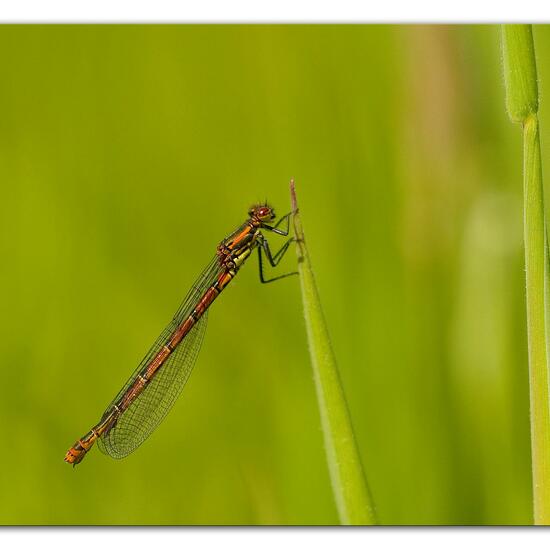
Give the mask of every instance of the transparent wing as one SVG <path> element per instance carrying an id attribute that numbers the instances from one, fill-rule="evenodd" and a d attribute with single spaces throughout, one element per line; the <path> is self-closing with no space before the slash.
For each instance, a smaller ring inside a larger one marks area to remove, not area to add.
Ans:
<path id="1" fill-rule="evenodd" d="M 161 422 L 169 411 L 182 390 L 190 375 L 202 343 L 207 323 L 207 313 L 205 313 L 185 338 L 172 353 L 143 391 L 120 416 L 114 426 L 100 438 L 98 443 L 101 450 L 114 458 L 123 458 L 132 452 L 145 441 Z"/>
<path id="2" fill-rule="evenodd" d="M 190 375 L 201 347 L 207 324 L 207 312 L 205 312 L 182 341 L 172 352 L 143 390 L 117 420 L 113 427 L 99 438 L 98 444 L 102 452 L 116 458 L 123 458 L 136 449 L 157 427 L 169 411 L 185 385 Z M 104 413 L 103 418 L 107 415 L 135 381 L 139 375 L 169 340 L 174 331 L 190 314 L 206 290 L 213 285 L 221 271 L 217 258 L 215 257 L 194 284 L 170 323 L 164 330 L 131 376 Z"/>

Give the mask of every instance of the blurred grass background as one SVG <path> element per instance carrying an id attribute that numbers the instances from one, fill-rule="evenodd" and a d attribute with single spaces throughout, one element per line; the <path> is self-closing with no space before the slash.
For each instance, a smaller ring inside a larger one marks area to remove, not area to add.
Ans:
<path id="1" fill-rule="evenodd" d="M 289 210 L 288 180 L 296 177 L 304 225 L 362 457 L 382 524 L 524 524 L 532 521 L 521 199 L 521 135 L 505 113 L 497 26 L 4 26 L 0 27 L 0 139 L 1 367 L 3 394 L 0 404 L 0 524 L 336 524 L 296 279 L 260 286 L 254 258 L 212 309 L 205 344 L 186 390 L 162 425 L 140 449 L 123 461 L 115 461 L 94 450 L 76 470 L 62 462 L 66 449 L 93 425 L 167 322 L 222 238 L 245 218 L 250 203 L 268 198 L 282 215 Z M 545 98 L 550 80 L 550 28 L 538 25 L 534 31 L 542 93 L 541 116 L 543 160 L 550 140 L 550 116 Z M 284 267 L 294 268 L 292 253 Z"/>

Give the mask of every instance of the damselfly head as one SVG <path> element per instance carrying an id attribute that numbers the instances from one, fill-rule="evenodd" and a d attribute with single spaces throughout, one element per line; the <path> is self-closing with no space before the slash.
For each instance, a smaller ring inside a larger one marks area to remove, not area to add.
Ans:
<path id="1" fill-rule="evenodd" d="M 254 205 L 248 210 L 248 215 L 257 219 L 262 222 L 269 222 L 275 219 L 276 217 L 274 209 L 266 203 L 264 204 Z"/>

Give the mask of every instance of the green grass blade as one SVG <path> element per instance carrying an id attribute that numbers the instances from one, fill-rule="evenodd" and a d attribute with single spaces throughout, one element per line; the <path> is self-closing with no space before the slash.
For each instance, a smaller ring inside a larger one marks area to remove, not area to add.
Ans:
<path id="1" fill-rule="evenodd" d="M 548 263 L 539 131 L 537 114 L 538 108 L 537 76 L 531 25 L 504 25 L 502 29 L 502 44 L 507 108 L 512 121 L 522 123 L 523 131 L 524 164 L 523 168 L 524 184 L 524 233 L 526 280 L 527 322 L 529 363 L 532 465 L 534 510 L 534 520 L 536 524 L 550 524 L 550 412 L 547 338 L 546 291 L 549 287 L 548 274 Z"/>
<path id="2" fill-rule="evenodd" d="M 326 452 L 332 486 L 341 523 L 355 525 L 371 525 L 376 523 L 374 507 L 359 456 L 351 421 L 321 305 L 306 245 L 295 193 L 294 181 L 291 180 L 291 191 L 295 236 L 297 240 L 298 268 L 300 278 L 306 325 Z"/>

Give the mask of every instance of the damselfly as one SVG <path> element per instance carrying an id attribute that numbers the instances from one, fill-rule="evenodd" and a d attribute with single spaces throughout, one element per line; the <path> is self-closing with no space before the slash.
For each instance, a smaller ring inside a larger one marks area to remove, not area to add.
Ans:
<path id="1" fill-rule="evenodd" d="M 199 277 L 183 301 L 172 320 L 158 338 L 137 368 L 105 411 L 99 423 L 73 445 L 66 454 L 65 461 L 74 465 L 80 462 L 96 441 L 103 452 L 115 458 L 123 458 L 136 449 L 156 428 L 164 418 L 181 392 L 190 375 L 202 343 L 206 327 L 208 308 L 234 277 L 255 248 L 258 250 L 260 280 L 264 284 L 296 273 L 288 273 L 269 279 L 264 278 L 263 256 L 274 268 L 285 254 L 293 238 L 288 238 L 278 252 L 273 255 L 262 230 L 288 237 L 290 213 L 282 217 L 275 225 L 270 225 L 276 218 L 273 208 L 265 204 L 251 207 L 246 221 L 218 245 L 215 256 Z M 278 228 L 286 219 L 286 229 Z"/>

